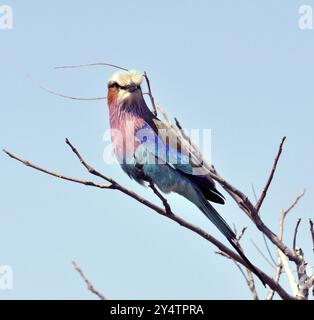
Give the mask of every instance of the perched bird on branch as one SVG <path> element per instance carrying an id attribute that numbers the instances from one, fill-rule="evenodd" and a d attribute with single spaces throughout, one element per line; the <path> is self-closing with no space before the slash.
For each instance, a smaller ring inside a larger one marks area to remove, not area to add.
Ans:
<path id="1" fill-rule="evenodd" d="M 224 235 L 251 269 L 256 271 L 256 269 L 245 256 L 238 244 L 235 233 L 231 229 L 226 222 L 209 202 L 224 204 L 224 196 L 216 189 L 214 181 L 210 178 L 208 170 L 187 145 L 182 142 L 176 132 L 161 121 L 151 112 L 145 101 L 141 87 L 143 79 L 142 74 L 134 70 L 117 72 L 108 81 L 108 102 L 112 144 L 115 155 L 123 170 L 127 173 L 129 177 L 142 184 L 146 181 L 154 183 L 163 193 L 175 192 L 181 195 L 196 205 L 205 215 Z"/>

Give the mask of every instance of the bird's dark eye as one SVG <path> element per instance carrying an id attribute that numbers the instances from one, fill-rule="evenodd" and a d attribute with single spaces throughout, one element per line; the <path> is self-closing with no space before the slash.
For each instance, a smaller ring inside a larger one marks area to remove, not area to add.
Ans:
<path id="1" fill-rule="evenodd" d="M 111 82 L 113 83 L 109 83 L 108 88 L 120 88 L 120 85 L 116 82 Z"/>
<path id="2" fill-rule="evenodd" d="M 141 88 L 140 87 L 139 85 L 131 84 L 123 86 L 119 84 L 116 82 L 112 82 L 108 84 L 108 88 L 113 88 L 126 90 L 130 91 L 134 91 Z"/>

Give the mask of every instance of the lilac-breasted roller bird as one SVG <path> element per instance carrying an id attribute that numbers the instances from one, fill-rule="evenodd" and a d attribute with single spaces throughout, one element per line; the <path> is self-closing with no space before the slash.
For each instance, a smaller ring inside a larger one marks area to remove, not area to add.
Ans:
<path id="1" fill-rule="evenodd" d="M 139 183 L 152 182 L 164 193 L 176 192 L 196 205 L 227 239 L 251 269 L 258 275 L 260 274 L 246 257 L 238 244 L 236 235 L 210 202 L 221 204 L 225 203 L 223 195 L 217 190 L 214 182 L 202 165 L 182 142 L 176 132 L 160 120 L 151 111 L 145 101 L 141 87 L 144 75 L 134 70 L 117 72 L 108 80 L 108 103 L 112 145 L 114 154 L 122 168 L 130 177 Z"/>

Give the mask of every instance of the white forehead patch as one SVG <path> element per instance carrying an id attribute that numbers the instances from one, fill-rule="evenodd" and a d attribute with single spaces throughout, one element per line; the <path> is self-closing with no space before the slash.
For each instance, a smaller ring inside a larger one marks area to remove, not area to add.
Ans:
<path id="1" fill-rule="evenodd" d="M 108 81 L 109 83 L 116 82 L 121 86 L 124 86 L 132 84 L 138 85 L 142 85 L 141 84 L 143 80 L 143 74 L 138 71 L 134 70 L 130 70 L 128 71 L 119 71 L 114 74 L 113 75 Z"/>

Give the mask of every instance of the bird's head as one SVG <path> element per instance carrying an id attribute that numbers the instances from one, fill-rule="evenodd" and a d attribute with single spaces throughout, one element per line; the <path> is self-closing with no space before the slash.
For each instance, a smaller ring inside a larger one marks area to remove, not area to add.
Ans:
<path id="1" fill-rule="evenodd" d="M 127 71 L 120 71 L 116 73 L 109 79 L 108 84 L 108 101 L 109 105 L 115 102 L 119 105 L 127 102 L 131 103 L 131 104 L 137 100 L 142 98 L 141 84 L 143 80 L 143 74 L 135 70 L 129 70 Z"/>

